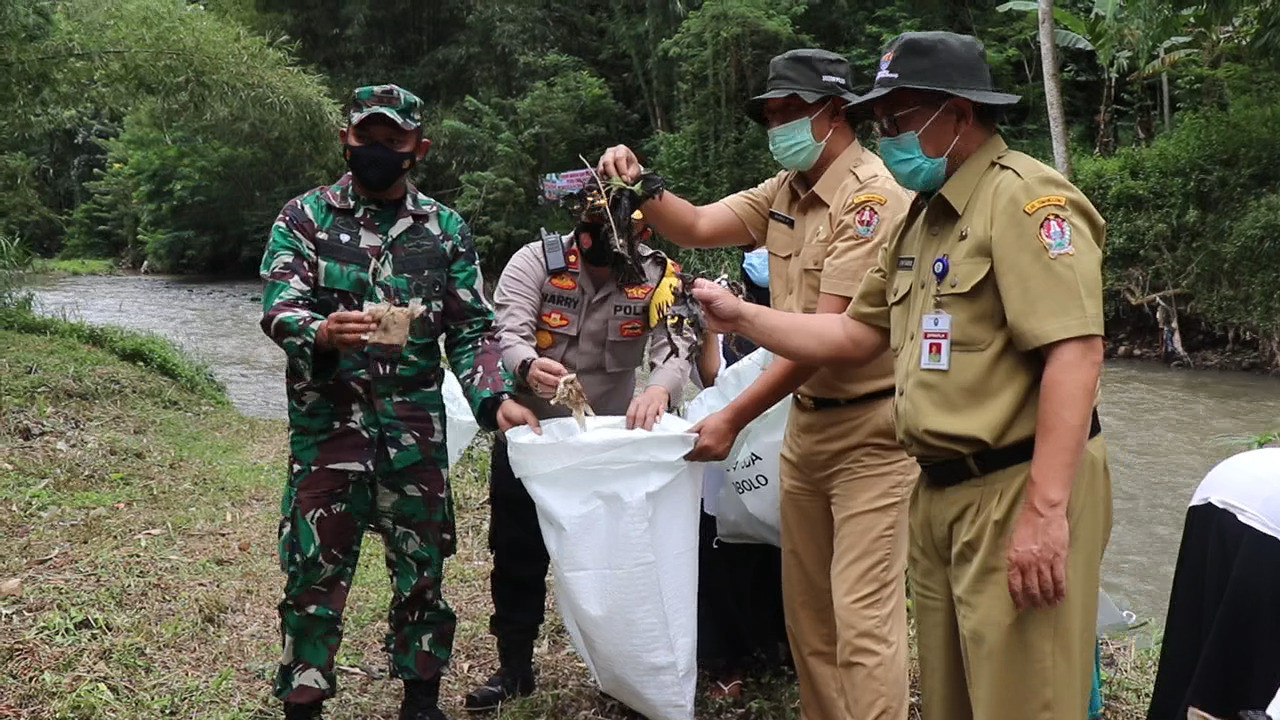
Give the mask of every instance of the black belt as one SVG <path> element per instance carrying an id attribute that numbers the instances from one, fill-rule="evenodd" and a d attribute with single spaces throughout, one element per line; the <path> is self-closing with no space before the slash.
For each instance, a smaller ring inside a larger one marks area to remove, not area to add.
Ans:
<path id="1" fill-rule="evenodd" d="M 794 401 L 801 407 L 807 410 L 819 410 L 858 404 L 893 396 L 895 392 L 894 386 L 851 398 L 828 398 L 803 395 L 798 393 L 794 394 Z"/>
<path id="2" fill-rule="evenodd" d="M 985 450 L 961 458 L 920 465 L 929 485 L 940 487 L 952 486 L 974 478 L 986 475 L 1030 461 L 1033 455 L 1035 439 L 1033 437 L 1010 446 Z M 1102 431 L 1096 409 L 1092 414 L 1088 438 L 1093 438 Z"/>

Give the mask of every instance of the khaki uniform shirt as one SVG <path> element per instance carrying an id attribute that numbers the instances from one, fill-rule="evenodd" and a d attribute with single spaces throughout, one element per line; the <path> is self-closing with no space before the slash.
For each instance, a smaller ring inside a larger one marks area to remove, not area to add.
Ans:
<path id="1" fill-rule="evenodd" d="M 557 360 L 578 377 L 592 410 L 599 415 L 624 415 L 635 393 L 637 368 L 642 364 L 647 341 L 651 371 L 647 384 L 665 387 L 672 403 L 679 402 L 690 372 L 690 337 L 649 327 L 649 306 L 656 288 L 666 272 L 666 257 L 644 246 L 639 246 L 647 282 L 621 287 L 611 279 L 604 287 L 594 287 L 589 274 L 580 268 L 579 255 L 570 235 L 564 237 L 569 267 L 565 272 L 548 275 L 541 241 L 528 244 L 515 252 L 498 280 L 494 295 L 496 332 L 505 367 L 514 374 L 523 360 L 542 356 Z M 525 383 L 517 384 L 517 399 L 541 418 L 568 416 L 572 411 L 536 396 Z"/>
<path id="2" fill-rule="evenodd" d="M 789 312 L 815 312 L 820 292 L 853 298 L 864 275 L 876 264 L 882 245 L 897 233 L 911 197 L 892 179 L 881 159 L 855 142 L 830 165 L 811 189 L 799 173 L 784 171 L 756 186 L 722 200 L 744 223 L 758 245 L 766 246 L 769 254 L 771 306 Z M 856 368 L 821 367 L 797 392 L 814 397 L 848 399 L 893 387 L 892 357 L 887 353 L 865 366 Z"/>
<path id="3" fill-rule="evenodd" d="M 907 452 L 926 462 L 948 459 L 1033 438 L 1044 359 L 1037 348 L 1064 339 L 1103 334 L 1101 259 L 1106 224 L 1087 198 L 1059 173 L 1023 153 L 1013 151 L 996 135 L 970 157 L 932 198 L 920 194 L 913 203 L 901 233 L 885 249 L 876 267 L 867 275 L 847 315 L 888 330 L 895 361 L 897 434 Z M 922 369 L 922 321 L 938 308 L 952 316 L 950 367 L 946 370 Z M 936 259 L 945 255 L 950 267 L 939 283 L 932 270 Z"/>

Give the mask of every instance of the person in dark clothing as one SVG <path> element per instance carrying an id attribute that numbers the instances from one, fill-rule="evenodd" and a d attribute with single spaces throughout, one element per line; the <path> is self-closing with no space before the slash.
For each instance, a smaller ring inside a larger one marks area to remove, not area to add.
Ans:
<path id="1" fill-rule="evenodd" d="M 716 518 L 703 508 L 700 526 L 698 600 L 698 661 L 714 682 L 709 690 L 712 697 L 740 697 L 744 677 L 749 670 L 782 666 L 788 653 L 781 589 L 781 550 L 773 545 L 717 542 Z M 713 385 L 720 370 L 737 362 L 758 348 L 753 342 L 742 336 L 727 334 L 717 342 L 705 341 L 696 377 L 704 388 Z M 751 302 L 768 306 L 771 301 L 768 286 L 767 252 L 762 248 L 744 256 L 741 279 Z"/>

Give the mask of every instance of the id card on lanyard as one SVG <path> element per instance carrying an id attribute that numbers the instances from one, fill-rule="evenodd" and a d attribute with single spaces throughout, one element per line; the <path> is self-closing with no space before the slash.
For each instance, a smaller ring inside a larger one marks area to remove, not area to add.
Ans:
<path id="1" fill-rule="evenodd" d="M 921 355 L 920 368 L 927 370 L 949 370 L 951 347 L 951 315 L 939 309 L 923 316 L 921 331 Z"/>

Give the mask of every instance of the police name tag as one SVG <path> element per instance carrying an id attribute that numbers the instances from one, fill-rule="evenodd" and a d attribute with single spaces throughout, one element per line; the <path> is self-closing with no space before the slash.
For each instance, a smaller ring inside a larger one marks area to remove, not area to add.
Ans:
<path id="1" fill-rule="evenodd" d="M 944 312 L 938 311 L 923 316 L 921 329 L 922 335 L 920 368 L 927 370 L 949 370 L 951 343 L 951 316 Z"/>

